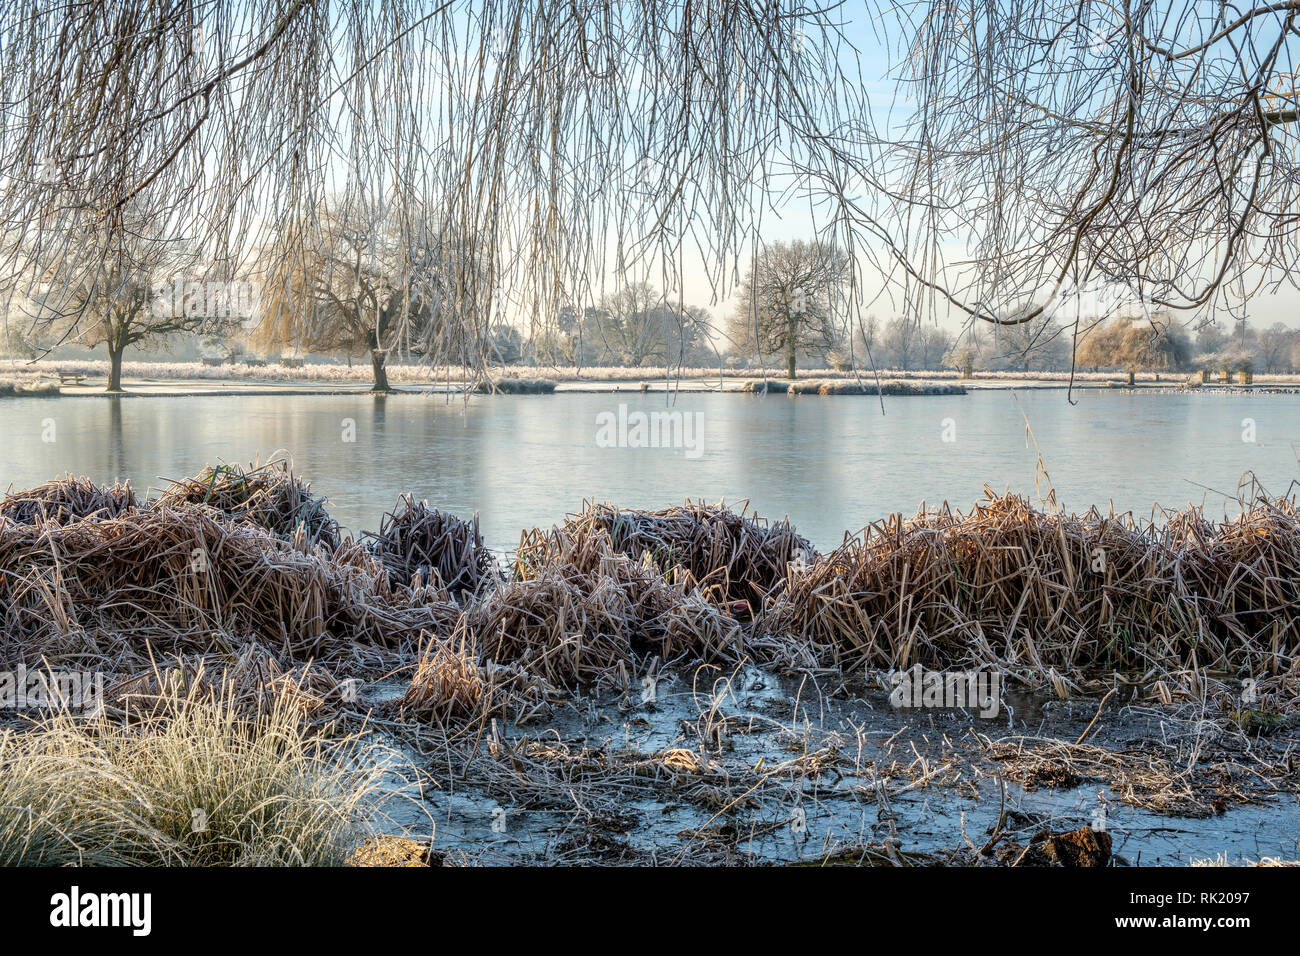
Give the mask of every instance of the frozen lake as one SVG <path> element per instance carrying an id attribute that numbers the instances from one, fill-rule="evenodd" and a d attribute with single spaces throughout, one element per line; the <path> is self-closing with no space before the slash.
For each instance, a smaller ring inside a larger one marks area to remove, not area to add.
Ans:
<path id="1" fill-rule="evenodd" d="M 404 491 L 461 515 L 478 511 L 489 546 L 510 549 L 524 527 L 551 525 L 590 497 L 628 507 L 663 507 L 691 498 L 749 500 L 762 515 L 789 518 L 821 548 L 835 544 L 843 533 L 899 510 L 911 515 L 922 502 L 968 508 L 988 486 L 1035 495 L 1036 449 L 1025 441 L 1028 420 L 1061 503 L 1076 511 L 1095 504 L 1148 515 L 1154 502 L 1172 508 L 1201 502 L 1217 517 L 1245 472 L 1253 471 L 1271 493 L 1282 493 L 1300 473 L 1294 448 L 1300 437 L 1300 396 L 1083 390 L 1072 407 L 1063 390 L 976 391 L 964 396 L 887 398 L 883 415 L 877 398 L 681 393 L 670 406 L 664 395 L 634 393 L 515 396 L 344 395 L 0 398 L 1 487 L 25 488 L 69 471 L 103 481 L 129 477 L 139 491 L 218 460 L 244 464 L 283 449 L 340 521 L 353 532 L 373 527 Z M 637 412 L 682 412 L 677 447 L 635 447 Z"/>

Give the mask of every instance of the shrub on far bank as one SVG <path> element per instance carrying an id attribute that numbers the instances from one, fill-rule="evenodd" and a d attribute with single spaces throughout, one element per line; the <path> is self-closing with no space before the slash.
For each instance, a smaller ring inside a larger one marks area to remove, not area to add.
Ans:
<path id="1" fill-rule="evenodd" d="M 37 397 L 56 396 L 61 393 L 59 382 L 33 377 L 24 377 L 12 380 L 0 381 L 0 397 L 32 396 Z"/>

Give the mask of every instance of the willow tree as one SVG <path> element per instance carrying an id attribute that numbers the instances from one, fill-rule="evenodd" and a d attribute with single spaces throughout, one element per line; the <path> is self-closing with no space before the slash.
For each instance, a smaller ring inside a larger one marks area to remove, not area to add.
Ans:
<path id="1" fill-rule="evenodd" d="M 375 391 L 389 391 L 385 362 L 393 349 L 422 353 L 436 337 L 434 325 L 447 323 L 445 286 L 450 268 L 441 253 L 443 236 L 422 219 L 415 229 L 407 229 L 384 204 L 367 202 L 356 196 L 346 196 L 336 202 L 325 202 L 316 210 L 311 233 L 287 232 L 260 255 L 267 307 L 252 337 L 264 346 L 368 354 L 371 360 Z"/>
<path id="2" fill-rule="evenodd" d="M 1078 351 L 1078 360 L 1083 365 L 1097 367 L 1117 367 L 1128 371 L 1130 384 L 1134 381 L 1134 373 L 1143 370 L 1176 370 L 1185 367 L 1190 360 L 1192 352 L 1191 343 L 1166 314 L 1148 317 L 1118 316 L 1089 330 L 1082 338 Z"/>
<path id="3" fill-rule="evenodd" d="M 1250 292 L 1296 284 L 1298 202 L 1296 44 L 1300 2 L 1201 3 L 1196 0 L 1081 0 L 1067 5 L 1048 0 L 990 4 L 981 0 L 927 0 L 919 4 L 893 4 L 882 28 L 898 37 L 900 86 L 917 108 L 900 116 L 889 153 L 896 193 L 910 212 L 891 240 L 894 274 L 913 308 L 930 313 L 949 311 L 975 323 L 1032 324 L 1043 315 L 1072 312 L 1075 338 L 1107 313 L 1087 307 L 1101 286 L 1132 290 L 1150 312 L 1168 312 L 1186 325 L 1209 321 L 1216 310 L 1240 313 Z"/>
<path id="4" fill-rule="evenodd" d="M 175 230 L 221 270 L 240 270 L 271 235 L 307 233 L 322 198 L 351 191 L 387 199 L 396 214 L 435 207 L 458 230 L 456 262 L 445 288 L 452 324 L 439 330 L 439 353 L 480 372 L 500 321 L 522 319 L 538 341 L 566 309 L 582 312 L 599 302 L 607 276 L 642 273 L 679 299 L 687 269 L 704 276 L 719 299 L 728 298 L 761 245 L 760 229 L 796 201 L 813 215 L 818 240 L 840 248 L 853 265 L 853 287 L 837 317 L 856 321 L 865 278 L 880 273 L 892 307 L 930 321 L 946 309 L 981 323 L 1027 322 L 1097 281 L 1134 287 L 1151 307 L 1196 317 L 1232 306 L 1262 284 L 1294 283 L 1296 177 L 1295 1 L 1208 5 L 1189 0 L 867 2 L 862 9 L 765 0 L 514 0 L 126 0 L 108 5 L 14 0 L 0 9 L 0 276 L 21 274 L 25 228 L 51 241 L 91 226 L 97 256 L 125 235 L 122 211 L 136 196 L 181 212 Z M 903 95 L 888 103 L 868 97 L 881 73 L 855 46 L 882 37 Z"/>
<path id="5" fill-rule="evenodd" d="M 685 250 L 697 251 L 715 295 L 726 296 L 755 240 L 757 219 L 781 190 L 768 182 L 787 178 L 844 215 L 827 219 L 847 249 L 880 227 L 846 216 L 859 188 L 880 188 L 869 163 L 873 142 L 864 93 L 838 11 L 788 3 L 719 1 L 610 3 L 599 0 L 463 0 L 190 0 L 74 5 L 48 0 L 14 0 L 0 15 L 0 231 L 30 227 L 49 233 L 91 223 L 111 242 L 125 230 L 119 211 L 139 193 L 184 210 L 191 241 L 222 267 L 249 270 L 258 251 L 274 247 L 286 259 L 299 253 L 275 237 L 312 234 L 315 211 L 326 196 L 350 193 L 382 197 L 397 220 L 431 207 L 456 228 L 454 267 L 443 289 L 453 324 L 437 329 L 436 353 L 481 372 L 500 321 L 524 318 L 535 339 L 567 308 L 581 311 L 599 302 L 606 278 L 648 268 L 679 299 Z M 60 186 L 58 198 L 38 169 L 50 163 Z M 0 266 L 13 266 L 18 245 L 7 240 Z"/>

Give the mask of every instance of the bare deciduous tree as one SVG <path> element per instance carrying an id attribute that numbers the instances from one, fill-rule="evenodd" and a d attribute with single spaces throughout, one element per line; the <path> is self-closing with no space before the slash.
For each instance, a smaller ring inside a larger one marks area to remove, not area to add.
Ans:
<path id="1" fill-rule="evenodd" d="M 122 362 L 126 347 L 157 345 L 174 333 L 232 332 L 254 307 L 251 296 L 232 294 L 231 283 L 202 281 L 203 269 L 181 241 L 165 236 L 167 215 L 159 210 L 143 210 L 135 201 L 122 217 L 125 227 L 113 237 L 90 235 L 84 244 L 36 243 L 15 289 L 23 301 L 30 333 L 91 347 L 106 346 L 109 361 L 108 392 L 122 390 Z"/>
<path id="2" fill-rule="evenodd" d="M 649 282 L 629 282 L 603 298 L 597 307 L 586 312 L 582 321 L 584 337 L 589 356 L 600 364 L 680 366 L 695 358 L 708 336 L 710 324 L 707 310 L 671 300 Z"/>
<path id="3" fill-rule="evenodd" d="M 824 352 L 834 347 L 842 333 L 843 325 L 837 318 L 836 306 L 842 306 L 850 273 L 849 258 L 832 246 L 823 242 L 797 240 L 790 243 L 777 242 L 764 247 L 755 258 L 751 271 L 741 285 L 736 309 L 730 320 L 730 337 L 734 343 L 764 355 L 783 354 L 789 379 L 795 379 L 798 356 L 806 352 Z"/>
<path id="4" fill-rule="evenodd" d="M 146 191 L 157 201 L 184 207 L 195 228 L 190 238 L 214 261 L 245 266 L 260 248 L 295 254 L 267 237 L 309 233 L 320 200 L 344 188 L 384 201 L 400 221 L 413 210 L 435 208 L 457 231 L 454 273 L 444 288 L 457 323 L 440 331 L 436 352 L 476 368 L 485 362 L 493 329 L 505 318 L 523 318 L 533 334 L 552 328 L 563 307 L 598 301 L 604 280 L 648 265 L 668 288 L 680 288 L 684 250 L 699 250 L 714 293 L 724 298 L 737 280 L 734 264 L 751 250 L 758 218 L 781 192 L 768 179 L 792 177 L 806 194 L 845 214 L 826 220 L 851 251 L 874 226 L 846 216 L 862 183 L 879 190 L 867 160 L 875 140 L 838 11 L 784 2 L 607 3 L 602 0 L 312 0 L 184 0 L 161 6 L 146 0 L 84 5 L 17 0 L 0 13 L 0 232 L 31 224 L 51 235 L 89 220 L 116 237 L 124 204 Z M 12 273 L 16 246 L 5 244 L 1 273 Z"/>

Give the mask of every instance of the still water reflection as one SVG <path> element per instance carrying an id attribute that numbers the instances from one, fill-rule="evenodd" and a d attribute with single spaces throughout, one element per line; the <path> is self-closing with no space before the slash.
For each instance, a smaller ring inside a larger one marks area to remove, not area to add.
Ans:
<path id="1" fill-rule="evenodd" d="M 1244 472 L 1253 471 L 1270 491 L 1281 492 L 1300 474 L 1293 446 L 1300 437 L 1300 396 L 1086 392 L 1070 407 L 1062 390 L 887 399 L 884 412 L 873 398 L 680 394 L 671 409 L 703 415 L 704 445 L 698 458 L 681 448 L 599 447 L 595 437 L 600 413 L 670 411 L 665 396 L 622 393 L 459 398 L 401 395 L 0 398 L 0 438 L 5 452 L 0 487 L 26 488 L 68 471 L 103 481 L 129 477 L 139 489 L 194 472 L 208 461 L 243 462 L 286 450 L 339 520 L 354 531 L 373 527 L 403 491 L 460 514 L 478 511 L 490 546 L 505 549 L 517 544 L 520 528 L 553 523 L 591 497 L 631 507 L 661 507 L 691 497 L 749 501 L 766 516 L 787 516 L 820 547 L 895 510 L 911 513 L 923 502 L 967 508 L 988 486 L 1034 494 L 1037 450 L 1026 442 L 1026 418 L 1061 502 L 1077 510 L 1093 503 L 1149 515 L 1153 502 L 1175 507 L 1196 501 L 1220 515 Z M 1242 441 L 1253 421 L 1255 441 Z"/>

